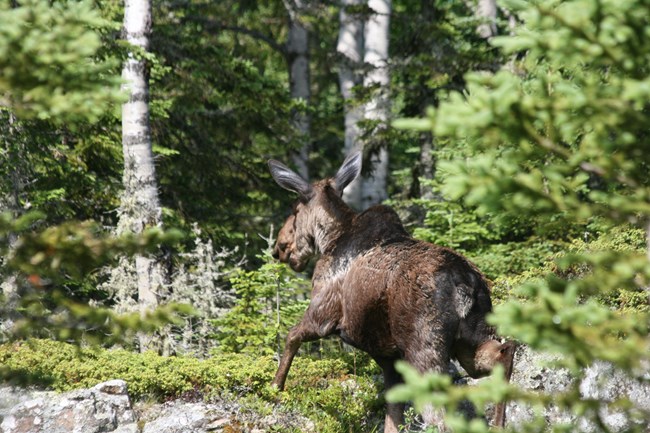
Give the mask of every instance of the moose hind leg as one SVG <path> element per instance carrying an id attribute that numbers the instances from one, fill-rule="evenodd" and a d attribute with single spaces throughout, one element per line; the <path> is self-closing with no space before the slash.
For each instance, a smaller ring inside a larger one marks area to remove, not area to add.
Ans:
<path id="1" fill-rule="evenodd" d="M 495 365 L 500 364 L 504 366 L 504 374 L 506 381 L 510 381 L 513 369 L 514 360 L 514 356 L 516 349 L 516 343 L 511 341 L 501 343 L 496 340 L 490 339 L 478 345 L 478 346 L 461 343 L 457 345 L 455 352 L 456 357 L 461 365 L 472 378 L 479 378 L 488 375 L 493 369 Z M 504 427 L 505 423 L 505 410 L 506 406 L 505 402 L 501 402 L 495 405 L 494 414 L 492 424 L 497 427 Z"/>
<path id="2" fill-rule="evenodd" d="M 439 338 L 433 338 L 427 348 L 423 347 L 411 354 L 407 354 L 405 359 L 421 373 L 433 372 L 443 374 L 447 373 L 450 359 L 448 345 L 444 338 L 440 338 L 444 333 L 437 334 Z M 444 433 L 449 431 L 446 426 L 444 420 L 445 411 L 444 408 L 436 408 L 429 403 L 422 411 L 421 415 L 426 426 L 431 427 L 436 427 L 439 433 Z"/>
<path id="3" fill-rule="evenodd" d="M 399 432 L 400 426 L 404 425 L 404 414 L 405 404 L 401 403 L 392 403 L 386 402 L 386 412 L 384 433 L 395 433 Z M 382 369 L 384 380 L 385 389 L 387 391 L 395 385 L 403 382 L 401 376 L 397 371 L 394 366 L 396 359 L 388 358 L 390 359 L 376 359 L 377 363 Z"/>

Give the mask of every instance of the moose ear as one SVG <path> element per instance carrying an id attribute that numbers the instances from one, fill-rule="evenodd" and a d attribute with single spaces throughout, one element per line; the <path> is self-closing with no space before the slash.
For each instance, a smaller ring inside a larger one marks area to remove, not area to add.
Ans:
<path id="1" fill-rule="evenodd" d="M 362 160 L 362 153 L 359 151 L 355 151 L 347 157 L 338 171 L 334 179 L 336 184 L 336 188 L 339 193 L 342 193 L 346 186 L 350 184 L 361 172 Z"/>
<path id="2" fill-rule="evenodd" d="M 275 160 L 269 160 L 268 163 L 271 174 L 274 179 L 281 187 L 290 191 L 298 193 L 303 199 L 307 199 L 310 197 L 312 190 L 312 186 L 299 175 L 280 162 Z"/>

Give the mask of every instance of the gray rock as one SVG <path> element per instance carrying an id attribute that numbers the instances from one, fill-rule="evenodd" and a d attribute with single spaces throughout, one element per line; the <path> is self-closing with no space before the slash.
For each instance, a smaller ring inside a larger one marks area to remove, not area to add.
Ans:
<path id="1" fill-rule="evenodd" d="M 628 413 L 612 409 L 604 404 L 599 413 L 600 418 L 610 432 L 623 432 L 634 426 L 646 427 L 650 425 L 650 368 L 645 368 L 645 380 L 639 380 L 628 376 L 610 364 L 603 362 L 597 362 L 585 370 L 579 386 L 580 396 L 585 399 L 596 399 L 606 402 L 611 402 L 625 398 L 629 399 L 635 409 Z M 516 355 L 512 381 L 524 389 L 552 394 L 561 393 L 567 390 L 576 380 L 567 369 L 556 368 L 551 365 L 560 358 L 552 355 L 534 352 L 526 347 L 520 347 Z M 547 423 L 552 424 L 564 423 L 575 426 L 575 432 L 593 433 L 604 431 L 588 418 L 579 418 L 562 410 L 555 406 L 551 405 L 544 409 L 543 415 Z M 513 401 L 507 408 L 507 419 L 510 426 L 518 427 L 535 417 L 532 408 Z"/>
<path id="2" fill-rule="evenodd" d="M 0 429 L 4 433 L 93 433 L 108 432 L 133 433 L 137 432 L 136 418 L 133 412 L 125 381 L 119 380 L 113 380 L 88 389 L 74 391 L 62 394 L 51 392 L 44 392 L 38 393 L 32 398 L 19 398 L 20 402 L 13 407 L 3 418 Z"/>
<path id="3" fill-rule="evenodd" d="M 223 414 L 212 414 L 206 405 L 197 403 L 188 403 L 180 401 L 173 401 L 164 404 L 153 413 L 149 413 L 145 418 L 141 418 L 141 423 L 145 425 L 141 433 L 191 433 L 207 431 L 207 426 L 218 419 L 224 420 Z M 220 425 L 226 426 L 225 422 Z"/>
<path id="4" fill-rule="evenodd" d="M 543 353 L 534 352 L 525 346 L 520 346 L 516 352 L 513 373 L 511 381 L 523 389 L 551 394 L 566 392 L 575 380 L 568 370 L 551 366 L 560 359 L 556 356 Z M 506 410 L 507 424 L 516 428 L 532 420 L 535 416 L 533 409 L 526 405 L 516 402 L 510 402 Z M 553 405 L 544 409 L 544 417 L 549 424 L 566 423 L 571 424 L 576 421 L 570 414 Z"/>
<path id="5" fill-rule="evenodd" d="M 599 412 L 599 416 L 609 431 L 618 432 L 630 429 L 636 425 L 644 425 L 650 430 L 650 370 L 646 368 L 642 380 L 632 378 L 615 368 L 610 363 L 598 362 L 586 369 L 584 377 L 579 387 L 581 396 L 585 398 L 596 399 L 606 402 L 612 402 L 624 398 L 629 400 L 633 407 L 632 418 L 625 413 L 604 405 Z M 598 431 L 597 427 L 588 423 L 580 422 L 581 430 L 590 433 Z"/>
<path id="6" fill-rule="evenodd" d="M 290 427 L 297 431 L 315 432 L 315 426 L 310 420 L 295 413 L 284 411 L 277 407 L 269 406 L 271 414 L 259 415 L 246 410 L 238 402 L 225 400 L 211 403 L 176 400 L 160 404 L 141 402 L 132 407 L 126 383 L 120 379 L 99 384 L 91 388 L 64 393 L 58 393 L 8 387 L 0 387 L 0 410 L 1 416 L 0 433 L 216 433 L 234 431 L 269 431 L 278 426 Z"/>
<path id="7" fill-rule="evenodd" d="M 43 391 L 31 388 L 23 388 L 11 386 L 2 386 L 0 389 L 0 420 L 1 420 L 8 416 L 12 408 L 19 404 L 42 395 L 46 395 L 47 393 Z"/>
<path id="8" fill-rule="evenodd" d="M 246 410 L 238 403 L 231 401 L 221 401 L 212 403 L 198 402 L 186 402 L 179 400 L 174 400 L 163 404 L 150 406 L 141 410 L 139 422 L 142 426 L 142 433 L 216 433 L 236 431 L 253 432 L 261 432 L 276 430 L 278 426 L 287 427 L 307 433 L 316 431 L 312 421 L 299 415 L 286 412 L 278 413 L 277 408 L 269 407 L 273 414 L 264 416 Z"/>
<path id="9" fill-rule="evenodd" d="M 645 365 L 637 375 L 643 378 L 637 379 L 628 376 L 610 364 L 603 362 L 598 362 L 586 369 L 578 386 L 581 397 L 585 399 L 595 399 L 610 403 L 627 397 L 635 409 L 627 413 L 602 405 L 598 415 L 610 433 L 623 432 L 635 427 L 647 427 L 647 432 L 650 433 L 650 365 Z M 576 378 L 566 369 L 555 367 L 560 359 L 559 356 L 536 352 L 525 346 L 519 346 L 515 356 L 515 363 L 511 381 L 522 389 L 552 395 L 566 392 L 575 384 Z M 588 418 L 580 418 L 552 404 L 544 408 L 541 415 L 547 424 L 567 424 L 573 426 L 575 432 L 593 433 L 605 431 Z M 507 407 L 506 417 L 508 426 L 520 431 L 524 424 L 533 420 L 537 416 L 532 407 L 519 402 L 510 402 Z M 457 376 L 463 370 L 457 365 L 453 365 L 450 371 L 457 384 L 466 384 L 471 386 L 485 379 L 476 380 Z M 477 417 L 477 411 L 471 404 L 467 403 L 459 408 L 468 419 Z M 488 420 L 492 418 L 492 407 L 487 407 L 486 414 Z"/>

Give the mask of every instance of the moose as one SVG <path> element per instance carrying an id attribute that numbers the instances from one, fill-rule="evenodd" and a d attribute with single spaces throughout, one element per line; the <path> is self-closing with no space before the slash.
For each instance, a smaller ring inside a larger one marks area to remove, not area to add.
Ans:
<path id="1" fill-rule="evenodd" d="M 320 254 L 313 271 L 311 301 L 299 324 L 290 329 L 273 385 L 283 391 L 291 364 L 302 342 L 315 340 L 331 335 L 337 335 L 345 342 L 368 353 L 382 369 L 386 389 L 402 381 L 393 364 L 402 358 L 422 372 L 446 372 L 451 358 L 455 358 L 472 378 L 488 375 L 497 363 L 504 366 L 506 379 L 510 380 L 515 349 L 514 342 L 500 343 L 485 317 L 492 309 L 489 288 L 480 271 L 463 256 L 452 250 L 412 238 L 405 229 L 395 211 L 388 206 L 378 205 L 360 213 L 353 211 L 341 198 L 343 190 L 360 174 L 362 157 L 359 151 L 346 158 L 334 177 L 321 180 L 311 184 L 280 162 L 272 159 L 268 162 L 272 177 L 283 188 L 298 194 L 298 200 L 278 235 L 273 255 L 296 271 L 303 271 L 311 258 Z M 388 403 L 384 433 L 396 433 L 403 422 L 404 404 Z M 445 431 L 440 412 L 428 409 L 423 415 L 425 423 Z M 505 422 L 505 404 L 500 402 L 495 409 L 493 425 L 503 427 Z"/>

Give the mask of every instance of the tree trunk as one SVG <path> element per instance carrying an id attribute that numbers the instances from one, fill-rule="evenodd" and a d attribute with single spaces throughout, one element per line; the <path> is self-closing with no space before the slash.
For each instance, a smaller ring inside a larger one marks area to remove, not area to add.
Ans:
<path id="1" fill-rule="evenodd" d="M 15 116 L 11 113 L 7 113 L 7 129 L 4 141 L 5 145 L 2 151 L 5 157 L 5 163 L 8 170 L 8 175 L 6 178 L 9 182 L 7 190 L 0 199 L 0 212 L 9 211 L 13 218 L 18 218 L 23 212 L 20 200 L 20 196 L 24 193 L 25 186 L 29 184 L 28 176 L 27 155 L 24 138 L 20 136 Z M 14 246 L 17 240 L 17 235 L 14 233 L 8 233 L 8 242 L 10 247 Z"/>
<path id="2" fill-rule="evenodd" d="M 431 135 L 423 133 L 420 138 L 421 145 L 419 163 L 420 166 L 419 175 L 425 182 L 421 185 L 419 193 L 420 198 L 430 200 L 434 199 L 434 196 L 431 185 L 427 183 L 433 181 L 435 174 L 436 166 L 433 153 L 433 139 Z"/>
<path id="3" fill-rule="evenodd" d="M 373 135 L 387 127 L 390 109 L 388 92 L 390 79 L 388 65 L 389 31 L 389 25 L 391 9 L 391 0 L 369 0 L 368 5 L 373 11 L 366 22 L 365 27 L 364 54 L 364 61 L 371 69 L 364 78 L 364 87 L 377 87 L 375 94 L 365 106 L 365 118 L 376 123 L 374 128 Z M 364 209 L 370 206 L 382 202 L 387 196 L 388 159 L 389 155 L 386 146 L 381 146 L 380 150 L 375 152 L 371 158 L 372 166 L 372 176 L 364 179 L 362 191 L 362 205 Z"/>
<path id="4" fill-rule="evenodd" d="M 497 34 L 496 22 L 497 10 L 496 0 L 478 0 L 476 15 L 483 21 L 478 27 L 477 31 L 482 38 L 489 39 Z"/>
<path id="5" fill-rule="evenodd" d="M 346 156 L 363 146 L 360 140 L 361 131 L 358 124 L 363 118 L 363 106 L 354 102 L 353 88 L 362 84 L 362 76 L 360 72 L 363 65 L 363 21 L 356 14 L 349 14 L 346 10 L 346 6 L 354 6 L 362 4 L 364 0 L 343 0 L 339 15 L 340 25 L 337 46 L 337 52 L 339 60 L 339 81 L 341 93 L 344 101 L 344 152 Z M 343 194 L 343 199 L 347 204 L 356 209 L 362 209 L 361 190 L 363 180 L 359 177 L 348 185 Z"/>
<path id="6" fill-rule="evenodd" d="M 5 188 L 0 188 L 0 212 L 10 212 L 14 220 L 23 214 L 23 209 L 20 198 L 29 182 L 28 175 L 29 171 L 25 142 L 18 129 L 15 116 L 8 111 L 6 121 L 6 130 L 3 131 L 4 145 L 0 152 L 2 158 L 1 162 L 6 169 L 4 182 L 8 182 Z M 4 298 L 0 320 L 0 336 L 12 333 L 15 321 L 20 318 L 19 310 L 21 291 L 19 275 L 14 272 L 8 272 L 4 269 L 6 257 L 0 257 L 0 293 Z M 10 252 L 15 246 L 18 240 L 17 234 L 13 232 L 6 233 L 7 251 Z M 6 120 L 2 115 L 2 121 Z"/>
<path id="7" fill-rule="evenodd" d="M 647 252 L 646 250 L 648 260 L 650 261 L 650 218 L 646 223 L 646 232 Z M 648 300 L 650 303 L 650 286 L 646 286 L 644 289 L 648 292 L 649 299 Z"/>
<path id="8" fill-rule="evenodd" d="M 284 4 L 289 14 L 290 24 L 287 45 L 287 53 L 289 66 L 290 84 L 290 92 L 292 99 L 301 101 L 308 106 L 310 98 L 310 81 L 308 45 L 309 39 L 309 33 L 300 20 L 299 13 L 303 6 L 301 0 L 297 0 L 291 5 L 288 0 Z M 309 179 L 309 173 L 308 164 L 310 148 L 310 118 L 304 109 L 295 109 L 293 113 L 293 124 L 298 134 L 298 140 L 300 144 L 298 151 L 292 156 L 298 172 L 304 179 Z"/>
<path id="9" fill-rule="evenodd" d="M 121 201 L 118 231 L 140 233 L 146 228 L 160 226 L 162 212 L 159 200 L 153 156 L 149 118 L 149 103 L 148 70 L 145 60 L 139 52 L 147 51 L 152 27 L 151 0 L 125 0 L 125 8 L 123 36 L 136 50 L 130 52 L 123 68 L 124 89 L 128 92 L 129 99 L 122 107 L 122 135 L 124 162 L 124 170 L 123 175 L 124 191 Z M 143 315 L 157 306 L 163 294 L 164 276 L 162 264 L 152 256 L 135 256 L 138 291 L 137 295 L 139 310 Z M 159 338 L 148 335 L 139 335 L 140 350 L 158 350 L 160 346 Z"/>

